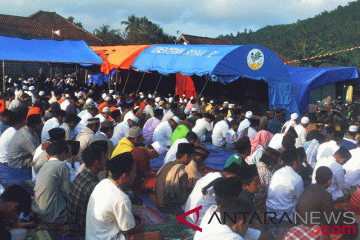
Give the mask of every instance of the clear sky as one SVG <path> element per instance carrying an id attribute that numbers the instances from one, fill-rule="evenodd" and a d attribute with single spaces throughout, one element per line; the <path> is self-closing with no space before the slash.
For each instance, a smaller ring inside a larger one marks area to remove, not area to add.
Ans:
<path id="1" fill-rule="evenodd" d="M 104 24 L 109 25 L 113 29 L 123 29 L 120 23 L 127 20 L 128 16 L 134 14 L 138 17 L 146 16 L 150 20 L 160 25 L 166 33 L 177 36 L 177 32 L 187 34 L 206 37 L 216 37 L 221 34 L 223 35 L 237 32 L 238 31 L 243 32 L 245 28 L 255 31 L 262 27 L 269 25 L 286 24 L 292 23 L 312 17 L 324 11 L 330 11 L 337 8 L 340 5 L 344 6 L 351 1 L 345 0 L 268 0 L 264 1 L 254 0 L 142 0 L 51 0 L 0 0 L 0 14 L 23 16 L 28 16 L 40 10 L 46 11 L 55 12 L 66 18 L 73 16 L 76 22 L 82 22 L 85 29 L 91 32 Z"/>

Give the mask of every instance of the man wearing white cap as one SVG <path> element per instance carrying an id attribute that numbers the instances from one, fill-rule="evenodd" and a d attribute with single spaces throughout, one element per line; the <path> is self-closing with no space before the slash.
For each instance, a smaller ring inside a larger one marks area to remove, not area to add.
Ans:
<path id="1" fill-rule="evenodd" d="M 349 188 L 353 187 L 357 187 L 360 183 L 360 165 L 359 161 L 360 157 L 360 140 L 357 144 L 357 148 L 349 151 L 352 157 L 351 158 L 347 163 L 343 165 L 343 167 L 346 172 L 345 177 L 345 181 L 347 185 Z"/>
<path id="2" fill-rule="evenodd" d="M 207 113 L 208 111 L 209 113 L 212 108 L 213 108 L 214 100 L 210 100 L 209 104 L 205 107 L 205 112 Z"/>
<path id="3" fill-rule="evenodd" d="M 153 142 L 154 142 L 158 141 L 161 145 L 168 149 L 170 145 L 171 139 L 173 132 L 177 126 L 180 122 L 180 119 L 176 116 L 171 119 L 170 119 L 166 122 L 161 122 L 155 129 L 153 135 Z"/>
<path id="4" fill-rule="evenodd" d="M 214 116 L 208 113 L 207 113 L 204 118 L 200 119 L 197 120 L 195 125 L 192 130 L 192 131 L 196 133 L 199 138 L 201 142 L 210 141 L 211 141 L 211 134 L 213 129 L 210 123 L 214 120 Z"/>
<path id="5" fill-rule="evenodd" d="M 124 137 L 128 137 L 131 127 L 136 126 L 139 121 L 139 117 L 138 119 L 135 115 L 133 116 L 132 116 L 126 121 L 124 121 L 119 124 L 115 127 L 113 136 L 111 139 L 115 147 L 117 146 L 120 140 Z"/>
<path id="6" fill-rule="evenodd" d="M 215 146 L 220 147 L 225 146 L 226 142 L 227 133 L 230 128 L 230 122 L 233 120 L 230 118 L 228 119 L 219 121 L 214 127 L 212 135 L 212 144 Z"/>
<path id="7" fill-rule="evenodd" d="M 128 111 L 129 109 L 129 111 L 125 114 L 124 119 L 123 121 L 125 122 L 132 117 L 135 116 L 134 112 L 135 107 L 133 102 L 130 102 L 129 105 Z"/>
<path id="8" fill-rule="evenodd" d="M 70 96 L 69 94 L 65 94 L 65 96 L 66 100 L 64 101 L 60 104 L 60 108 L 65 111 L 66 111 L 66 108 L 70 105 L 70 101 L 68 99 Z"/>
<path id="9" fill-rule="evenodd" d="M 87 148 L 89 146 L 92 139 L 98 131 L 100 127 L 100 119 L 98 118 L 91 118 L 87 120 L 87 127 L 83 128 L 77 135 L 75 140 L 80 142 L 80 149 L 77 156 L 81 161 L 82 159 L 82 154 L 86 147 Z"/>
<path id="10" fill-rule="evenodd" d="M 176 112 L 177 112 L 178 106 L 176 103 L 171 103 L 170 106 L 169 111 L 166 112 L 162 120 L 162 122 L 168 121 L 170 119 L 174 117 Z"/>
<path id="11" fill-rule="evenodd" d="M 191 107 L 189 118 L 193 117 L 194 115 L 198 113 L 198 109 L 194 107 L 192 109 Z"/>
<path id="12" fill-rule="evenodd" d="M 237 134 L 239 134 L 243 132 L 250 127 L 251 123 L 250 124 L 250 120 L 253 116 L 253 113 L 251 111 L 247 111 L 245 115 L 246 118 L 242 121 L 240 123 L 238 129 Z"/>
<path id="13" fill-rule="evenodd" d="M 296 126 L 294 128 L 298 135 L 298 138 L 296 140 L 295 147 L 298 148 L 303 146 L 303 145 L 306 141 L 307 134 L 307 130 L 306 129 L 310 122 L 309 118 L 308 117 L 304 117 L 301 119 L 301 123 L 300 123 Z"/>
<path id="14" fill-rule="evenodd" d="M 103 111 L 101 112 L 97 115 L 95 117 L 100 119 L 100 121 L 101 123 L 109 119 L 111 113 L 111 109 L 109 107 L 105 107 L 101 110 Z"/>
<path id="15" fill-rule="evenodd" d="M 35 100 L 35 93 L 36 95 L 35 87 L 34 86 L 30 86 L 29 89 L 29 91 L 25 92 L 30 96 L 31 96 L 32 100 L 33 104 Z"/>
<path id="16" fill-rule="evenodd" d="M 344 138 L 340 145 L 341 146 L 345 147 L 348 150 L 356 149 L 357 147 L 357 140 L 356 142 L 355 138 L 358 132 L 358 127 L 355 125 L 351 125 L 349 128 L 347 133 L 346 133 Z"/>
<path id="17" fill-rule="evenodd" d="M 299 117 L 297 113 L 293 113 L 292 115 L 291 113 L 291 119 L 284 124 L 282 128 L 281 133 L 286 133 L 289 129 L 291 127 L 295 127 L 295 126 L 297 123 Z"/>
<path id="18" fill-rule="evenodd" d="M 147 147 L 135 147 L 131 152 L 136 166 L 136 170 L 137 174 L 133 185 L 132 184 L 132 189 L 137 192 L 152 192 L 156 184 L 156 173 L 157 171 L 153 169 L 150 165 L 150 161 L 155 158 L 157 158 L 165 152 L 165 148 L 158 142 L 155 142 Z"/>
<path id="19" fill-rule="evenodd" d="M 145 119 L 146 121 L 151 118 L 154 117 L 154 113 L 155 103 L 154 99 L 150 98 L 151 99 L 148 99 L 147 103 L 148 101 L 148 103 L 145 108 L 146 112 L 146 117 Z"/>

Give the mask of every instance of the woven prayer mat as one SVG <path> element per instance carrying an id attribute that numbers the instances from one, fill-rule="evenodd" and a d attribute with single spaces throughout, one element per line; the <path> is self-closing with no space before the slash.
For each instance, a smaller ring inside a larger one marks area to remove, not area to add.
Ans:
<path id="1" fill-rule="evenodd" d="M 145 206 L 141 206 L 143 207 L 134 208 L 132 213 L 138 215 L 141 219 L 141 224 L 144 225 L 159 224 L 163 224 L 167 222 L 163 217 L 159 216 L 159 214 L 155 211 Z"/>

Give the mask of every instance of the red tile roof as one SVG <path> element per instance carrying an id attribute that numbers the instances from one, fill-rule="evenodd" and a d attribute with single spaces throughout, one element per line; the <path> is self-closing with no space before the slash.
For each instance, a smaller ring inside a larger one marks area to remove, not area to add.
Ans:
<path id="1" fill-rule="evenodd" d="M 285 63 L 292 61 L 288 59 L 282 55 L 274 51 L 273 52 Z M 299 64 L 295 62 L 292 62 L 285 65 L 294 66 L 300 66 Z"/>
<path id="2" fill-rule="evenodd" d="M 92 45 L 102 45 L 104 44 L 103 40 L 97 37 L 93 34 L 77 26 L 66 19 L 59 15 L 54 12 L 49 12 L 39 11 L 27 17 L 25 17 L 6 15 L 0 15 L 0 35 L 10 37 L 26 38 L 33 39 L 31 38 L 46 39 L 52 39 L 52 31 L 61 30 L 61 36 L 54 35 L 53 39 L 58 40 L 84 40 L 87 44 Z"/>
<path id="3" fill-rule="evenodd" d="M 232 45 L 232 44 L 229 40 L 212 38 L 202 37 L 195 36 L 183 34 L 177 39 L 176 43 L 177 42 L 183 41 L 187 44 L 196 44 L 215 45 Z"/>

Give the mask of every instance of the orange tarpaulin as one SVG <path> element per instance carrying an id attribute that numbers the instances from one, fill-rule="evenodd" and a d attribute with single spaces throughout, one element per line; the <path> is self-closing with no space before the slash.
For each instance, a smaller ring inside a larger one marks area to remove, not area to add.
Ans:
<path id="1" fill-rule="evenodd" d="M 187 100 L 188 99 L 192 97 L 197 98 L 195 88 L 193 81 L 190 76 L 183 76 L 182 74 L 178 73 L 176 73 L 176 78 L 175 95 L 180 95 L 178 96 L 182 97 L 182 95 L 186 95 Z M 181 83 L 181 85 L 179 84 Z M 179 86 L 180 85 L 180 88 Z"/>
<path id="2" fill-rule="evenodd" d="M 101 71 L 105 74 L 109 74 L 111 70 L 119 68 L 124 69 L 129 69 L 137 56 L 145 49 L 152 45 L 129 45 L 127 46 L 91 46 L 91 48 L 99 57 L 103 59 L 104 63 L 101 66 Z"/>

